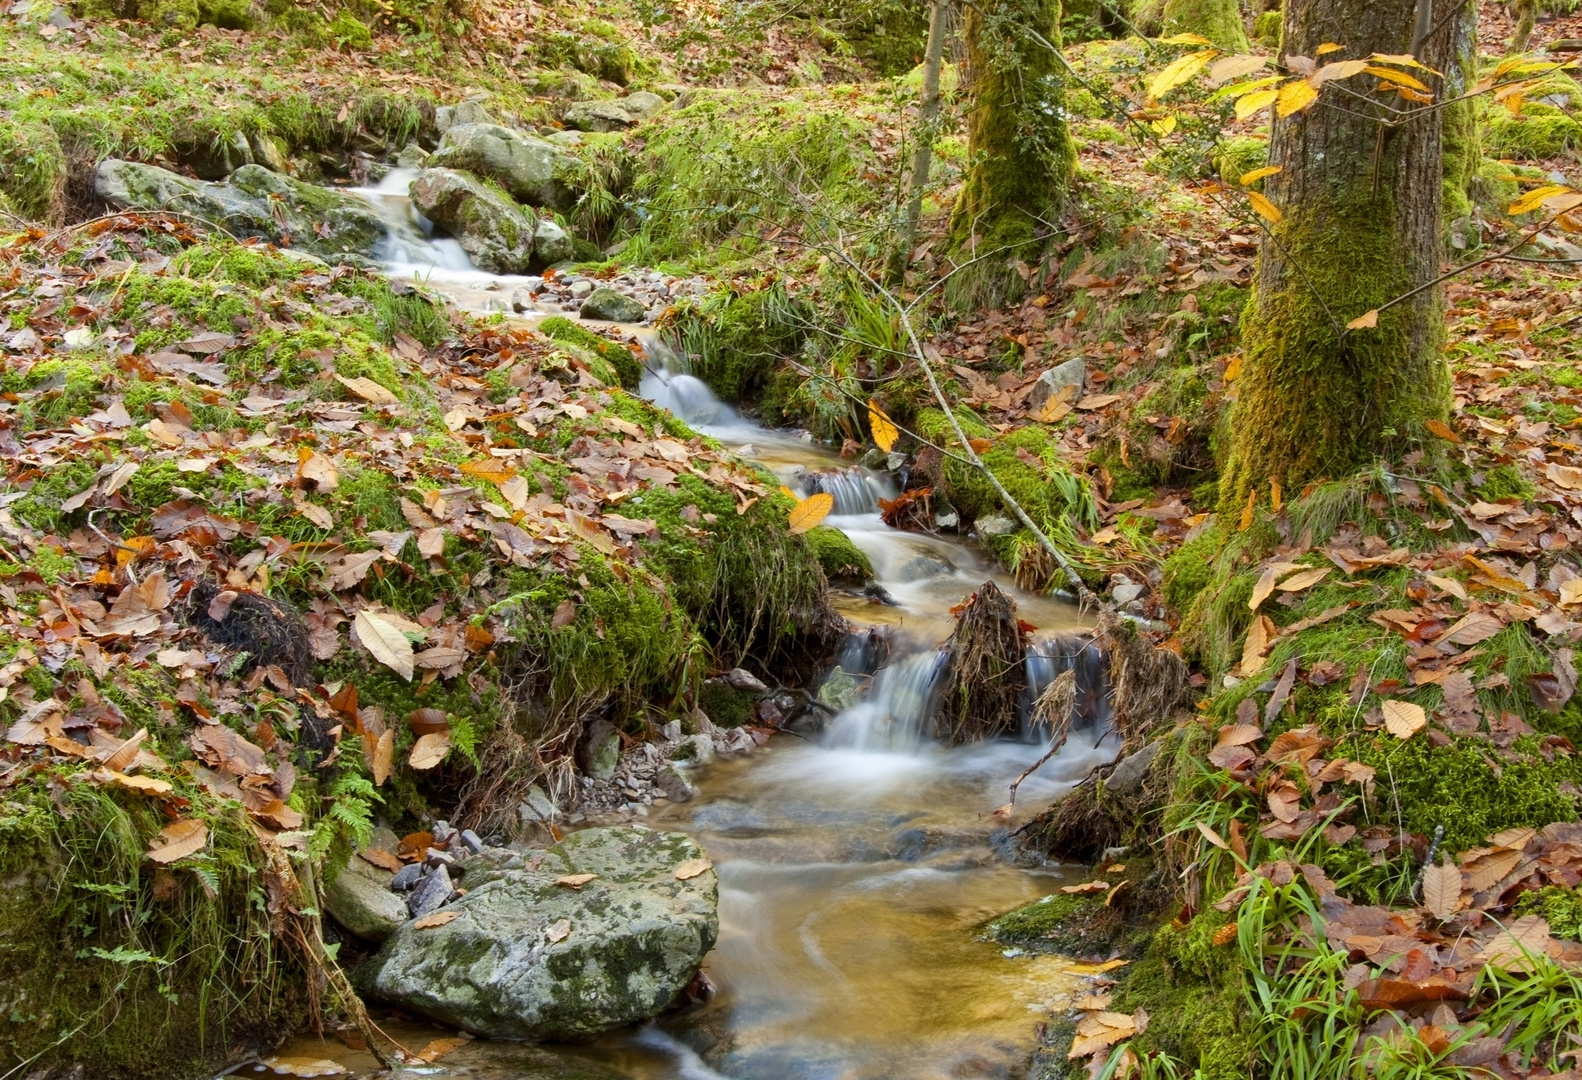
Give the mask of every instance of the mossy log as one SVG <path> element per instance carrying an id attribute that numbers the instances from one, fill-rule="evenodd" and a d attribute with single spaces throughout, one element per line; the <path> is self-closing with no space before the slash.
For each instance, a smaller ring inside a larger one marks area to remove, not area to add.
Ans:
<path id="1" fill-rule="evenodd" d="M 1344 325 L 1430 282 L 1440 273 L 1443 152 L 1443 112 L 1426 110 L 1411 123 L 1391 132 L 1356 112 L 1318 107 L 1275 121 L 1269 162 L 1283 170 L 1268 181 L 1267 195 L 1284 213 L 1261 250 L 1253 297 L 1244 318 L 1243 369 L 1231 424 L 1232 446 L 1220 488 L 1222 512 L 1239 515 L 1253 490 L 1267 490 L 1272 479 L 1288 490 L 1325 475 L 1345 475 L 1379 457 L 1403 452 L 1424 437 L 1423 422 L 1444 419 L 1449 407 L 1449 378 L 1443 355 L 1443 291 L 1432 286 L 1378 316 L 1377 327 L 1348 331 Z M 1414 0 L 1324 2 L 1292 0 L 1285 7 L 1284 41 L 1288 52 L 1310 56 L 1326 41 L 1346 42 L 1346 56 L 1408 52 L 1416 9 Z M 1454 60 L 1448 37 L 1442 33 L 1430 40 L 1423 60 L 1442 71 Z"/>

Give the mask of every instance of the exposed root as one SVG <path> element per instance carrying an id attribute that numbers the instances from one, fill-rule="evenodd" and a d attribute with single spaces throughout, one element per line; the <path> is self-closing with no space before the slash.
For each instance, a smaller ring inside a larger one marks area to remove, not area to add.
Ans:
<path id="1" fill-rule="evenodd" d="M 1110 692 L 1115 726 L 1122 737 L 1122 754 L 1138 749 L 1161 720 L 1167 720 L 1187 693 L 1189 674 L 1184 660 L 1174 652 L 1154 646 L 1139 634 L 1133 626 L 1106 609 L 1101 616 L 1097 640 L 1108 659 Z"/>
<path id="2" fill-rule="evenodd" d="M 300 616 L 292 609 L 268 597 L 256 593 L 221 589 L 214 581 L 204 580 L 196 584 L 187 596 L 183 621 L 201 631 L 217 644 L 233 649 L 241 659 L 240 671 L 244 672 L 259 667 L 278 667 L 294 686 L 311 685 L 314 659 L 309 646 L 309 633 Z"/>
<path id="3" fill-rule="evenodd" d="M 992 582 L 985 582 L 963 607 L 951 640 L 947 690 L 934 717 L 934 736 L 954 746 L 1014 733 L 1017 727 L 1017 705 L 1025 684 L 1025 634 L 1016 615 L 1014 603 Z"/>

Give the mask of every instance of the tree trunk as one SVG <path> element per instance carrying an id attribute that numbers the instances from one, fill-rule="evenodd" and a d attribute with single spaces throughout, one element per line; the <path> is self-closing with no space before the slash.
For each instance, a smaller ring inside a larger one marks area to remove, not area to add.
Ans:
<path id="1" fill-rule="evenodd" d="M 1477 121 L 1476 100 L 1470 98 L 1445 108 L 1444 122 L 1443 217 L 1447 224 L 1466 217 L 1471 212 L 1470 187 L 1483 159 Z M 1448 47 L 1452 59 L 1446 67 L 1442 92 L 1447 101 L 1466 94 L 1477 83 L 1477 0 L 1457 0 L 1458 11 L 1438 33 L 1445 39 L 1442 47 Z M 1436 44 L 1431 38 L 1424 46 L 1432 49 Z"/>
<path id="2" fill-rule="evenodd" d="M 1162 25 L 1164 34 L 1193 33 L 1206 37 L 1222 50 L 1234 53 L 1244 53 L 1251 47 L 1241 18 L 1239 0 L 1168 0 L 1163 9 Z"/>
<path id="3" fill-rule="evenodd" d="M 1075 150 L 1064 115 L 1063 70 L 1050 46 L 1059 47 L 1060 0 L 980 0 L 965 7 L 964 31 L 972 94 L 968 124 L 971 165 L 964 188 L 953 211 L 952 234 L 955 245 L 972 256 L 1026 240 L 1035 235 L 1036 218 L 1063 203 L 1075 170 Z"/>
<path id="4" fill-rule="evenodd" d="M 1334 88 L 1315 107 L 1274 122 L 1269 163 L 1283 170 L 1266 181 L 1266 192 L 1284 214 L 1262 246 L 1252 299 L 1243 315 L 1242 364 L 1230 426 L 1231 448 L 1220 483 L 1221 513 L 1239 515 L 1253 489 L 1267 491 L 1271 478 L 1290 491 L 1320 477 L 1343 478 L 1366 464 L 1425 442 L 1424 420 L 1445 418 L 1449 404 L 1449 378 L 1443 355 L 1443 297 L 1437 286 L 1380 314 L 1376 328 L 1345 332 L 1345 324 L 1434 279 L 1441 271 L 1442 110 L 1426 110 L 1389 133 L 1357 111 L 1326 107 Z M 1326 41 L 1345 45 L 1328 60 L 1408 52 L 1417 19 L 1417 0 L 1287 0 L 1283 30 L 1286 53 L 1312 57 Z M 1422 62 L 1442 71 L 1452 60 L 1448 34 L 1430 39 Z"/>
<path id="5" fill-rule="evenodd" d="M 1514 0 L 1511 6 L 1517 21 L 1512 38 L 1508 44 L 1507 55 L 1519 54 L 1526 51 L 1536 22 L 1537 0 Z"/>
<path id="6" fill-rule="evenodd" d="M 933 0 L 924 62 L 916 147 L 910 184 L 910 195 L 903 238 L 896 262 L 899 271 L 903 273 L 910 260 L 911 251 L 916 242 L 917 228 L 930 171 L 933 145 L 938 133 L 937 124 L 940 101 L 940 80 L 949 11 L 949 0 Z"/>

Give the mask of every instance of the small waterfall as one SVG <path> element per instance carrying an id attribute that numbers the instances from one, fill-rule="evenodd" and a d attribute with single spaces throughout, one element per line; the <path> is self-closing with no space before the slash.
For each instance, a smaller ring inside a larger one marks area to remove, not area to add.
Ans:
<path id="1" fill-rule="evenodd" d="M 860 468 L 805 470 L 797 476 L 797 484 L 804 496 L 820 493 L 829 493 L 834 499 L 833 513 L 837 515 L 875 514 L 879 512 L 879 499 L 891 494 L 881 486 L 881 481 L 868 470 Z"/>
<path id="2" fill-rule="evenodd" d="M 1108 730 L 1112 717 L 1107 674 L 1107 660 L 1101 648 L 1090 638 L 1066 636 L 1035 640 L 1029 647 L 1025 659 L 1027 683 L 1019 708 L 1024 738 L 1042 740 L 1046 733 L 1031 731 L 1033 706 L 1056 677 L 1069 670 L 1075 670 L 1076 694 L 1076 714 L 1072 729 L 1093 729 L 1101 733 Z"/>
<path id="3" fill-rule="evenodd" d="M 826 745 L 864 750 L 891 750 L 912 751 L 921 747 L 926 739 L 925 725 L 931 715 L 946 654 L 942 649 L 924 649 L 900 656 L 874 674 L 865 699 L 844 710 L 832 720 L 825 737 Z"/>

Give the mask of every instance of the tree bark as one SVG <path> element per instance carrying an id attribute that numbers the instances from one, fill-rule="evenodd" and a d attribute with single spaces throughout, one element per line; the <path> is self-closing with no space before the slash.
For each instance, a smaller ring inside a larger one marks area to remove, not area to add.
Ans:
<path id="1" fill-rule="evenodd" d="M 1517 20 L 1513 35 L 1507 46 L 1507 55 L 1519 54 L 1526 51 L 1535 26 L 1537 10 L 1537 0 L 1513 0 L 1512 10 Z"/>
<path id="2" fill-rule="evenodd" d="M 979 252 L 1026 240 L 1034 235 L 1035 217 L 1063 203 L 1075 170 L 1075 150 L 1064 115 L 1063 70 L 1049 46 L 1059 46 L 1060 0 L 979 0 L 966 6 L 964 30 L 972 96 L 968 121 L 970 169 L 952 217 L 952 236 L 957 247 Z"/>
<path id="3" fill-rule="evenodd" d="M 909 262 L 911 251 L 916 242 L 917 228 L 930 171 L 940 103 L 940 79 L 949 12 L 949 0 L 932 0 L 930 25 L 924 59 L 919 118 L 904 236 L 896 262 L 902 273 Z"/>
<path id="4" fill-rule="evenodd" d="M 1222 50 L 1234 53 L 1244 53 L 1251 47 L 1241 17 L 1239 0 L 1168 0 L 1163 9 L 1162 25 L 1164 34 L 1193 33 L 1206 37 Z"/>
<path id="5" fill-rule="evenodd" d="M 1239 516 L 1253 490 L 1267 491 L 1271 479 L 1290 491 L 1318 478 L 1342 478 L 1376 460 L 1431 443 L 1423 422 L 1447 417 L 1450 379 L 1443 358 L 1443 296 L 1437 286 L 1380 314 L 1376 328 L 1345 332 L 1345 324 L 1428 282 L 1440 274 L 1444 112 L 1426 109 L 1392 132 L 1358 114 L 1359 101 L 1349 100 L 1346 111 L 1326 105 L 1338 91 L 1330 86 L 1317 106 L 1274 122 L 1270 162 L 1283 170 L 1266 181 L 1266 193 L 1284 213 L 1262 245 L 1252 298 L 1243 316 L 1242 367 L 1230 424 L 1231 447 L 1220 482 L 1220 512 Z M 1287 0 L 1283 28 L 1286 55 L 1314 56 L 1326 41 L 1344 44 L 1329 60 L 1408 52 L 1417 22 L 1418 0 Z M 1449 36 L 1441 32 L 1428 42 L 1422 61 L 1442 72 L 1452 60 Z M 1370 84 L 1358 79 L 1355 89 L 1365 94 Z"/>
<path id="6" fill-rule="evenodd" d="M 1466 217 L 1472 210 L 1470 186 L 1483 160 L 1477 118 L 1477 101 L 1470 98 L 1446 108 L 1444 119 L 1443 217 L 1447 224 Z M 1436 33 L 1444 37 L 1443 47 L 1448 48 L 1451 59 L 1446 68 L 1442 92 L 1447 101 L 1464 95 L 1477 83 L 1477 0 L 1453 0 L 1457 5 L 1456 14 Z M 1424 49 L 1436 47 L 1436 42 L 1430 38 Z"/>

